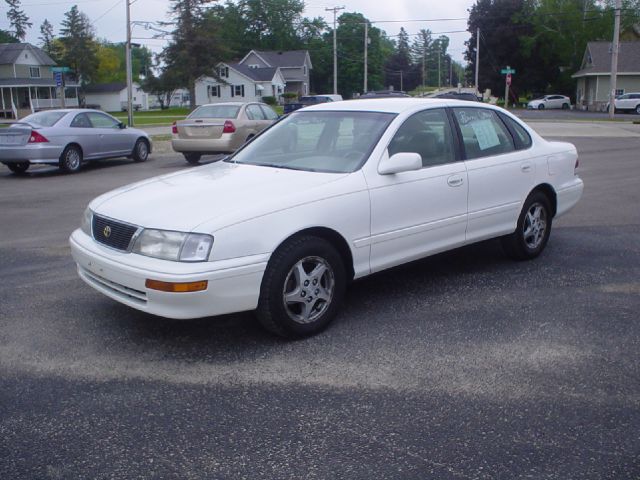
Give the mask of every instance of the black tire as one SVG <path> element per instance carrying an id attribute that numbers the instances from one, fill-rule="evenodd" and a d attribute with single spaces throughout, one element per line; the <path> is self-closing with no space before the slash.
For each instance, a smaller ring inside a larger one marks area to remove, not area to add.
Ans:
<path id="1" fill-rule="evenodd" d="M 570 109 L 570 105 L 566 103 L 565 102 L 562 106 L 563 111 L 564 110 L 566 110 Z"/>
<path id="2" fill-rule="evenodd" d="M 502 237 L 502 245 L 505 252 L 508 256 L 516 260 L 529 260 L 535 258 L 541 254 L 549 240 L 552 224 L 552 215 L 551 203 L 547 195 L 540 191 L 533 191 L 526 200 L 517 222 L 517 226 L 515 232 L 509 235 Z M 540 213 L 537 224 L 532 226 L 532 218 L 535 220 L 534 212 L 539 208 Z"/>
<path id="3" fill-rule="evenodd" d="M 635 109 L 636 114 L 640 115 L 640 104 L 638 104 Z"/>
<path id="4" fill-rule="evenodd" d="M 545 108 L 544 104 L 540 104 L 538 107 L 539 110 L 544 110 Z"/>
<path id="5" fill-rule="evenodd" d="M 135 162 L 144 162 L 148 159 L 149 153 L 149 144 L 145 138 L 139 138 L 136 142 L 133 149 L 132 157 Z"/>
<path id="6" fill-rule="evenodd" d="M 81 149 L 75 145 L 68 145 L 64 150 L 59 160 L 59 165 L 60 169 L 67 173 L 74 173 L 79 171 L 81 167 L 82 163 L 82 157 L 83 157 Z"/>
<path id="7" fill-rule="evenodd" d="M 29 162 L 11 162 L 13 163 L 8 163 L 6 164 L 9 169 L 15 174 L 20 175 L 24 174 L 29 168 L 30 164 Z"/>
<path id="8" fill-rule="evenodd" d="M 190 164 L 194 165 L 198 164 L 201 158 L 201 154 L 197 153 L 184 153 L 185 160 Z"/>
<path id="9" fill-rule="evenodd" d="M 262 282 L 259 301 L 256 313 L 261 324 L 272 333 L 289 338 L 301 338 L 315 334 L 323 330 L 334 318 L 342 301 L 346 287 L 346 275 L 343 260 L 335 248 L 326 240 L 312 236 L 301 236 L 289 240 L 274 252 L 267 266 Z M 325 268 L 324 273 L 316 276 L 308 275 L 321 266 Z M 284 299 L 288 291 L 292 301 Z M 296 274 L 301 268 L 304 273 Z"/>

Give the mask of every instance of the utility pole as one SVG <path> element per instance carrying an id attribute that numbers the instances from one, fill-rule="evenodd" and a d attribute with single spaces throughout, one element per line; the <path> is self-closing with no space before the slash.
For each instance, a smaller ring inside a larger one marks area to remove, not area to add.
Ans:
<path id="1" fill-rule="evenodd" d="M 439 42 L 438 47 L 438 87 L 440 90 L 441 86 L 441 46 Z"/>
<path id="2" fill-rule="evenodd" d="M 333 25 L 333 45 L 334 69 L 333 95 L 337 94 L 337 51 L 336 20 L 337 12 L 341 10 L 345 9 L 345 7 L 335 7 L 331 8 L 325 8 L 325 11 L 333 11 L 334 18 Z"/>
<path id="3" fill-rule="evenodd" d="M 132 72 L 131 49 L 131 31 L 130 10 L 131 0 L 125 0 L 126 4 L 126 43 L 125 47 L 126 67 L 127 98 L 127 112 L 128 126 L 131 127 L 134 125 L 133 116 L 133 112 L 132 97 L 133 93 L 132 82 Z"/>
<path id="4" fill-rule="evenodd" d="M 475 83 L 476 95 L 479 95 L 480 91 L 479 86 L 479 61 L 480 39 L 480 28 L 477 28 L 477 34 L 476 51 L 475 74 Z"/>
<path id="5" fill-rule="evenodd" d="M 617 87 L 617 80 L 618 58 L 620 45 L 619 44 L 620 25 L 621 7 L 621 0 L 616 0 L 615 17 L 613 40 L 612 48 L 611 69 L 610 83 L 611 89 L 609 99 L 609 118 L 613 119 L 615 115 L 615 95 Z"/>
<path id="6" fill-rule="evenodd" d="M 367 93 L 368 89 L 368 44 L 369 40 L 368 35 L 368 22 L 365 22 L 364 27 L 365 34 L 364 37 L 364 80 L 363 93 Z"/>

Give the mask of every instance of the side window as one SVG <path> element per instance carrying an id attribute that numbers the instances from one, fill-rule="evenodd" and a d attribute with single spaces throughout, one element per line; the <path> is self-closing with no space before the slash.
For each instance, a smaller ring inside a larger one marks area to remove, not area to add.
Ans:
<path id="1" fill-rule="evenodd" d="M 510 133 L 494 111 L 488 109 L 478 108 L 453 108 L 454 115 L 460 128 L 467 159 L 471 159 L 507 153 L 515 150 L 514 143 Z"/>
<path id="2" fill-rule="evenodd" d="M 261 107 L 264 113 L 267 120 L 277 120 L 278 118 L 278 114 L 271 108 L 265 105 L 261 105 L 260 107 Z"/>
<path id="3" fill-rule="evenodd" d="M 532 140 L 529 134 L 521 124 L 504 114 L 500 113 L 499 115 L 502 120 L 507 126 L 512 133 L 515 141 L 515 145 L 517 150 L 521 150 L 528 149 L 532 144 Z"/>
<path id="4" fill-rule="evenodd" d="M 419 112 L 408 118 L 400 127 L 389 144 L 388 149 L 389 156 L 402 152 L 414 152 L 421 155 L 423 166 L 427 167 L 457 161 L 453 145 L 453 138 L 448 117 L 444 109 L 431 109 Z"/>
<path id="5" fill-rule="evenodd" d="M 75 117 L 70 124 L 70 127 L 81 128 L 92 128 L 92 125 L 88 118 L 86 113 L 81 113 L 75 116 Z"/>
<path id="6" fill-rule="evenodd" d="M 251 104 L 246 107 L 246 113 L 247 117 L 251 120 L 264 120 L 265 118 L 263 113 L 258 104 Z"/>
<path id="7" fill-rule="evenodd" d="M 89 112 L 87 114 L 94 128 L 116 128 L 119 122 L 114 119 L 113 118 L 103 114 L 94 112 Z"/>

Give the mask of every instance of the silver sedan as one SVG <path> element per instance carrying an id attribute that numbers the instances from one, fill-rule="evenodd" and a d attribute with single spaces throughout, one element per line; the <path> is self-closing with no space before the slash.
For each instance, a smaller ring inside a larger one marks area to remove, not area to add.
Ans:
<path id="1" fill-rule="evenodd" d="M 0 128 L 0 161 L 16 174 L 24 173 L 31 164 L 44 164 L 57 165 L 65 172 L 78 172 L 83 162 L 107 158 L 124 157 L 132 158 L 137 162 L 145 161 L 151 151 L 151 141 L 146 133 L 138 129 L 128 128 L 121 122 L 104 112 L 87 109 L 61 109 L 37 112 L 5 128 Z"/>

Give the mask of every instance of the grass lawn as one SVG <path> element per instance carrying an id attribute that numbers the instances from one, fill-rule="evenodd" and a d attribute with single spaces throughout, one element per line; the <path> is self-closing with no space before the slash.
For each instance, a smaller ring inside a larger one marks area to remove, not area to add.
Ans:
<path id="1" fill-rule="evenodd" d="M 177 107 L 164 110 L 155 110 L 134 112 L 134 126 L 156 126 L 171 125 L 174 121 L 184 119 L 189 112 L 189 108 L 180 108 Z M 127 112 L 111 112 L 112 115 L 119 120 L 125 122 L 127 121 Z"/>

